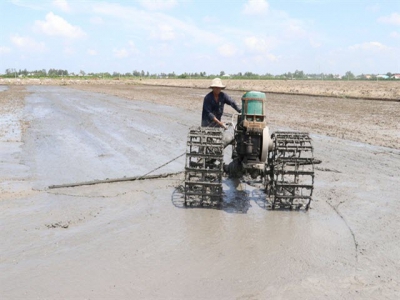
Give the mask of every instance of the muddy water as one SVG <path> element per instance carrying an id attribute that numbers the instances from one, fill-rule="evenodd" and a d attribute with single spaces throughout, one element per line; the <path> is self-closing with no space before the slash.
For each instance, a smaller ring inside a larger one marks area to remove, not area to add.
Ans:
<path id="1" fill-rule="evenodd" d="M 15 193 L 13 198 L 4 198 L 0 203 L 0 239 L 4 242 L 0 254 L 0 293 L 4 299 L 33 298 L 206 299 L 384 299 L 395 299 L 399 297 L 398 281 L 400 248 L 397 235 L 399 223 L 398 187 L 399 183 L 400 151 L 314 135 L 315 155 L 324 161 L 318 168 L 314 201 L 309 212 L 269 211 L 265 209 L 262 193 L 258 189 L 226 179 L 224 183 L 224 202 L 221 209 L 187 209 L 182 206 L 182 196 L 177 188 L 182 182 L 182 175 L 163 179 L 48 190 L 47 185 L 145 174 L 184 152 L 188 126 L 198 125 L 199 114 L 181 109 L 149 104 L 144 101 L 130 101 L 94 93 L 76 91 L 61 87 L 30 87 L 31 95 L 27 97 L 24 118 L 30 122 L 18 154 L 21 158 L 18 164 L 24 167 L 24 182 L 34 189 L 26 193 Z M 179 158 L 154 173 L 179 172 L 184 168 L 184 158 Z M 9 168 L 8 181 L 22 170 Z"/>
<path id="2" fill-rule="evenodd" d="M 27 98 L 27 105 L 26 109 L 31 128 L 31 134 L 26 136 L 24 149 L 28 158 L 28 164 L 37 176 L 38 185 L 42 188 L 52 183 L 56 184 L 101 179 L 141 175 L 153 169 L 177 156 L 185 151 L 185 143 L 182 137 L 186 135 L 187 125 L 191 120 L 185 115 L 177 117 L 182 113 L 179 109 L 163 106 L 156 106 L 138 101 L 134 102 L 95 94 L 79 92 L 58 87 L 49 87 L 42 92 L 43 88 L 34 87 L 30 90 L 34 93 Z M 168 166 L 162 171 L 169 172 L 173 167 L 176 171 L 183 162 L 179 161 Z"/>

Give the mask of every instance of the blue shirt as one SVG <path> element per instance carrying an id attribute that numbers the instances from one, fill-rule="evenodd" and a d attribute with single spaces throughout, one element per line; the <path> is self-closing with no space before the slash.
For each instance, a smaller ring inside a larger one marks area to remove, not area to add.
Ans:
<path id="1" fill-rule="evenodd" d="M 206 127 L 218 126 L 213 120 L 215 116 L 220 122 L 223 112 L 224 108 L 224 104 L 227 104 L 234 108 L 239 114 L 241 111 L 235 102 L 231 97 L 221 91 L 218 96 L 218 101 L 215 101 L 215 99 L 212 91 L 206 95 L 204 99 L 203 105 L 202 118 L 201 126 Z"/>

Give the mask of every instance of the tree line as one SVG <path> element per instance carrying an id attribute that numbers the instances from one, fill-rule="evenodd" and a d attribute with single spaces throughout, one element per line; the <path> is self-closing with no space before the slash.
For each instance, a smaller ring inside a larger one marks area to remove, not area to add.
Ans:
<path id="1" fill-rule="evenodd" d="M 354 75 L 351 71 L 347 71 L 343 76 L 337 74 L 313 73 L 306 73 L 300 70 L 296 70 L 293 72 L 288 72 L 278 75 L 274 75 L 269 73 L 261 74 L 250 72 L 239 72 L 235 74 L 226 74 L 223 70 L 218 74 L 208 74 L 205 72 L 200 72 L 176 74 L 175 72 L 165 73 L 151 74 L 147 71 L 142 70 L 142 71 L 135 70 L 131 72 L 121 73 L 116 71 L 112 73 L 107 72 L 93 73 L 87 73 L 81 69 L 78 73 L 70 72 L 68 70 L 56 69 L 49 69 L 48 71 L 44 69 L 28 71 L 27 69 L 21 70 L 10 68 L 5 70 L 5 74 L 1 75 L 0 76 L 4 78 L 20 77 L 31 77 L 33 78 L 48 77 L 56 78 L 61 77 L 85 77 L 108 78 L 128 78 L 132 77 L 149 78 L 179 78 L 183 79 L 210 78 L 219 77 L 237 79 L 280 79 L 291 80 L 300 79 L 305 80 L 309 79 L 314 80 L 336 80 L 340 79 L 345 80 L 354 80 L 375 79 L 383 77 L 389 79 L 393 78 L 393 73 L 389 72 L 380 75 L 376 74 L 368 74 Z"/>

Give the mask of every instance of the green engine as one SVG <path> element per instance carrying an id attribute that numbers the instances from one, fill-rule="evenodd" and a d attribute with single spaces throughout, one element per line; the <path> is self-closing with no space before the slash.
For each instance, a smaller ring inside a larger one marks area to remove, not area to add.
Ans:
<path id="1" fill-rule="evenodd" d="M 245 93 L 242 97 L 242 113 L 238 117 L 235 129 L 233 151 L 233 163 L 229 167 L 231 175 L 239 176 L 245 173 L 249 173 L 252 177 L 256 177 L 259 175 L 263 175 L 265 168 L 265 164 L 268 157 L 268 151 L 272 145 L 266 121 L 266 97 L 264 93 L 260 92 L 251 91 Z"/>

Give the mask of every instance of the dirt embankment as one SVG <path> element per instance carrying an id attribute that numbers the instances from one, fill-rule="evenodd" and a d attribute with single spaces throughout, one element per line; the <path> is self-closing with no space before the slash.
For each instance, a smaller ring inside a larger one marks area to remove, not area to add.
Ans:
<path id="1" fill-rule="evenodd" d="M 24 131 L 27 125 L 26 122 L 19 118 L 22 110 L 23 110 L 25 104 L 24 99 L 28 93 L 26 91 L 25 87 L 12 85 L 0 92 L 0 118 L 1 116 L 0 125 L 0 141 L 20 141 L 20 130 Z"/>
<path id="2" fill-rule="evenodd" d="M 279 126 L 366 143 L 393 148 L 400 149 L 400 101 L 377 101 L 365 98 L 370 97 L 374 99 L 388 97 L 383 100 L 393 100 L 400 99 L 400 81 L 358 82 L 330 81 L 255 81 L 224 80 L 227 87 L 226 92 L 239 103 L 244 90 L 261 90 L 267 92 L 267 115 L 269 124 Z M 134 81 L 118 80 L 17 80 L 11 80 L 10 89 L 18 91 L 16 86 L 36 84 L 53 85 L 63 85 L 77 89 L 117 96 L 132 100 L 137 100 L 177 107 L 181 107 L 199 112 L 199 120 L 204 96 L 208 91 L 209 80 L 171 80 L 167 79 Z M 327 97 L 328 94 L 338 90 L 349 92 L 355 97 L 369 96 L 361 99 L 350 99 L 343 97 Z M 300 94 L 323 95 L 312 97 Z M 233 112 L 229 106 L 225 112 Z M 294 91 L 299 94 L 290 94 Z"/>
<path id="3" fill-rule="evenodd" d="M 20 86 L 11 85 L 6 89 L 2 92 L 0 94 L 0 114 L 5 114 L 14 112 L 18 109 L 21 109 L 24 105 L 24 97 L 25 97 L 27 93 L 24 87 Z"/>
<path id="4" fill-rule="evenodd" d="M 288 80 L 238 80 L 228 79 L 223 81 L 226 86 L 231 90 L 244 91 L 255 90 L 270 93 L 323 96 L 345 98 L 379 99 L 386 100 L 395 100 L 400 101 L 400 81 L 332 81 Z M 184 80 L 182 83 L 177 80 L 161 79 L 159 80 L 142 80 L 143 84 L 148 84 L 172 86 L 181 86 L 201 88 L 206 87 L 210 84 L 210 80 Z"/>
<path id="5" fill-rule="evenodd" d="M 278 93 L 300 95 L 309 95 L 345 98 L 376 99 L 400 101 L 400 80 L 396 81 L 343 81 L 339 80 L 335 81 L 299 80 L 246 80 L 224 79 L 223 82 L 229 90 L 244 91 L 255 90 L 270 93 Z M 65 78 L 59 79 L 0 79 L 0 84 L 51 85 L 84 85 L 88 84 L 105 85 L 148 85 L 199 88 L 207 88 L 210 83 L 210 79 L 146 79 L 124 80 L 126 79 L 116 80 L 91 79 L 89 80 L 76 80 Z"/>

